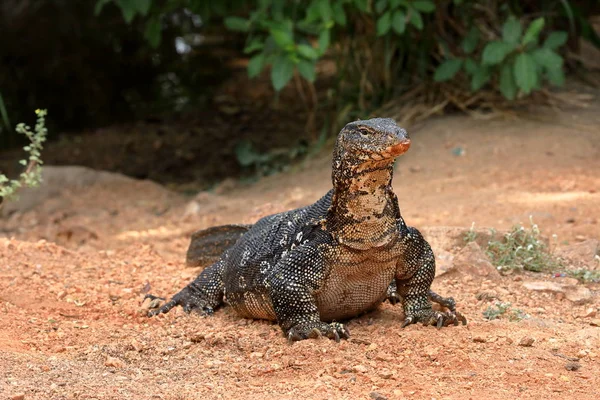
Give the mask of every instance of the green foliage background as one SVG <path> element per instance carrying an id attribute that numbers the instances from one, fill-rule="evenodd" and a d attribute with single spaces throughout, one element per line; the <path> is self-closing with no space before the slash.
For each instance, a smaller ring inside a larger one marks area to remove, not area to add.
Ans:
<path id="1" fill-rule="evenodd" d="M 19 7 L 2 6 L 0 18 L 5 34 L 0 38 L 2 65 L 0 72 L 0 117 L 6 132 L 12 121 L 23 120 L 29 110 L 42 105 L 50 109 L 59 129 L 82 129 L 159 114 L 178 113 L 188 106 L 199 107 L 210 98 L 212 88 L 231 74 L 223 63 L 229 58 L 248 57 L 247 72 L 250 79 L 267 73 L 275 91 L 280 91 L 293 80 L 302 79 L 309 91 L 323 93 L 340 109 L 351 109 L 359 116 L 404 93 L 417 84 L 425 84 L 435 92 L 437 85 L 449 84 L 464 91 L 491 91 L 511 100 L 525 97 L 547 85 L 560 86 L 564 84 L 566 63 L 576 64 L 565 58 L 567 46 L 576 51 L 580 37 L 600 46 L 600 40 L 589 24 L 588 16 L 600 12 L 599 2 L 590 0 L 513 1 L 431 0 L 127 0 L 36 1 L 24 0 Z M 175 42 L 183 43 L 189 50 L 183 53 L 176 50 Z M 215 45 L 206 40 L 216 36 L 224 39 Z M 320 67 L 334 64 L 334 69 Z"/>

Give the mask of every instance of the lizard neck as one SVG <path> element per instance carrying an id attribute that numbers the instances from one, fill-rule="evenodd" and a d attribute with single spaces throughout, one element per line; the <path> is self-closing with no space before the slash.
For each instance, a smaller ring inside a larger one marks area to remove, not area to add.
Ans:
<path id="1" fill-rule="evenodd" d="M 355 249 L 363 250 L 386 245 L 397 236 L 397 216 L 398 212 L 397 199 L 393 192 L 391 185 L 393 174 L 393 160 L 381 160 L 352 165 L 341 165 L 334 162 L 333 179 L 334 188 L 331 206 L 327 216 L 327 228 L 336 238 L 340 243 Z"/>

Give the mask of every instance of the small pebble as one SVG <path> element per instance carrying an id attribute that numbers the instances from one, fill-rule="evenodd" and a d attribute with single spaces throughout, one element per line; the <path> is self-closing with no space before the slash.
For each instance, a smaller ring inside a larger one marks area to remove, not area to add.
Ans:
<path id="1" fill-rule="evenodd" d="M 355 365 L 352 369 L 354 372 L 365 373 L 367 372 L 367 367 L 359 364 L 360 365 Z"/>
<path id="2" fill-rule="evenodd" d="M 531 337 L 526 337 L 528 336 L 521 338 L 518 344 L 519 344 L 519 346 L 527 347 L 531 347 L 535 341 L 535 339 Z"/>
<path id="3" fill-rule="evenodd" d="M 565 369 L 567 369 L 569 371 L 576 371 L 580 369 L 581 368 L 581 364 L 577 362 L 569 362 L 565 364 Z"/>
<path id="4" fill-rule="evenodd" d="M 105 366 L 110 367 L 120 368 L 124 366 L 124 363 L 119 359 L 114 357 L 108 356 L 105 362 Z"/>
<path id="5" fill-rule="evenodd" d="M 374 391 L 369 394 L 370 398 L 374 400 L 387 400 L 387 397 L 386 397 L 381 394 L 377 392 Z"/>
<path id="6" fill-rule="evenodd" d="M 23 400 L 25 399 L 25 395 L 24 393 L 21 393 L 14 395 L 9 399 L 14 400 Z"/>

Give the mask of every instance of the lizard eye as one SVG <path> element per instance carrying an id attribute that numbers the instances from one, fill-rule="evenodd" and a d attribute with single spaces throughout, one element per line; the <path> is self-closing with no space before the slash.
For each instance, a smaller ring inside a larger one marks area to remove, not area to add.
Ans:
<path id="1" fill-rule="evenodd" d="M 359 131 L 361 136 L 364 138 L 368 138 L 369 137 L 369 133 L 361 130 L 362 131 Z"/>

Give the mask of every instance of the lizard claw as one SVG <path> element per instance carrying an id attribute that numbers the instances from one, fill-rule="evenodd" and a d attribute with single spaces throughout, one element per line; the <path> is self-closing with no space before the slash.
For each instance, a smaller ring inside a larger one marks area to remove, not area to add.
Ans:
<path id="1" fill-rule="evenodd" d="M 445 326 L 452 324 L 457 327 L 461 323 L 467 326 L 467 320 L 463 315 L 456 311 L 450 311 L 446 312 L 436 311 L 432 309 L 424 309 L 426 310 L 421 310 L 413 314 L 407 316 L 401 327 L 404 328 L 409 325 L 418 322 L 422 322 L 424 326 L 432 325 L 439 329 Z"/>
<path id="2" fill-rule="evenodd" d="M 401 328 L 404 328 L 411 324 L 415 323 L 417 321 L 413 321 L 413 317 L 409 316 L 404 320 L 404 321 L 401 326 Z"/>
<path id="3" fill-rule="evenodd" d="M 348 339 L 350 335 L 349 331 L 343 324 L 335 322 L 329 323 L 320 322 L 314 323 L 309 322 L 296 325 L 289 330 L 287 336 L 289 342 L 293 342 L 310 338 L 317 338 L 324 336 L 339 343 L 341 339 Z"/>
<path id="4" fill-rule="evenodd" d="M 178 293 L 170 300 L 158 308 L 155 307 L 147 312 L 148 317 L 152 317 L 161 314 L 166 314 L 172 309 L 177 306 L 182 306 L 184 312 L 190 314 L 192 311 L 197 312 L 201 315 L 212 315 L 214 312 L 214 308 L 204 299 L 200 296 L 194 294 L 186 287 Z M 149 298 L 153 301 L 158 299 L 163 300 L 165 299 L 149 294 L 147 294 L 144 299 Z"/>

